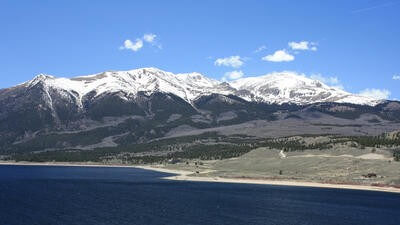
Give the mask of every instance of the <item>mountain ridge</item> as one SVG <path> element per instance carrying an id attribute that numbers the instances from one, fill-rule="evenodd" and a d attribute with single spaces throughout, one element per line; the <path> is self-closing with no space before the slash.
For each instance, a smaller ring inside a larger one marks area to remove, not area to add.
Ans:
<path id="1" fill-rule="evenodd" d="M 235 95 L 247 100 L 260 102 L 281 104 L 286 103 L 291 103 L 304 105 L 321 102 L 327 102 L 348 103 L 366 105 L 376 105 L 383 101 L 350 93 L 335 87 L 331 87 L 317 80 L 309 78 L 303 75 L 288 71 L 276 72 L 256 77 L 249 77 L 227 82 L 218 81 L 196 72 L 190 73 L 181 73 L 175 74 L 161 70 L 157 68 L 150 67 L 124 71 L 110 71 L 91 75 L 68 78 L 58 78 L 48 75 L 40 74 L 30 81 L 22 84 L 31 86 L 40 82 L 50 87 L 70 94 L 76 98 L 80 103 L 84 96 L 95 90 L 97 96 L 106 93 L 110 93 L 123 92 L 133 96 L 142 91 L 147 93 L 162 92 L 175 94 L 190 103 L 201 96 L 212 94 Z"/>

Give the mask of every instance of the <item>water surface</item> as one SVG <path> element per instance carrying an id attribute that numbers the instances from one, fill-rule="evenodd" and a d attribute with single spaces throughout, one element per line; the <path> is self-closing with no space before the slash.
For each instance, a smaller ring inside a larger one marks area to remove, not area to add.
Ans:
<path id="1" fill-rule="evenodd" d="M 294 224 L 307 225 L 343 225 L 350 224 L 375 225 L 400 225 L 400 194 L 369 191 L 283 186 L 175 181 L 159 179 L 169 174 L 130 168 L 74 167 L 44 166 L 0 166 L 0 224 L 8 225 L 47 224 L 97 224 L 138 224 L 142 225 L 161 224 L 181 225 L 200 224 L 233 225 L 237 224 L 290 225 Z"/>

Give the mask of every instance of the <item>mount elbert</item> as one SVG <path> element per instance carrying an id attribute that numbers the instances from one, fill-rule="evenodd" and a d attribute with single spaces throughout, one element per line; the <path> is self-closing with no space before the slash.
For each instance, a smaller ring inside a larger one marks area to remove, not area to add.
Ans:
<path id="1" fill-rule="evenodd" d="M 246 135 L 260 138 L 318 134 L 334 134 L 351 136 L 366 135 L 378 135 L 387 132 L 400 129 L 400 102 L 374 99 L 352 94 L 337 88 L 328 86 L 319 81 L 291 72 L 275 73 L 259 77 L 245 78 L 229 82 L 220 82 L 206 77 L 198 73 L 174 74 L 154 68 L 144 68 L 129 71 L 109 72 L 67 79 L 44 75 L 38 75 L 32 80 L 17 86 L 0 90 L 0 145 L 1 153 L 52 150 L 109 148 L 169 138 L 213 132 L 223 135 Z"/>

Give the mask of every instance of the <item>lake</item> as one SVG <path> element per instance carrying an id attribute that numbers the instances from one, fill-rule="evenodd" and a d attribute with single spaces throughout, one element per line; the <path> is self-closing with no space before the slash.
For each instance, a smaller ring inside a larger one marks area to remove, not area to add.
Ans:
<path id="1" fill-rule="evenodd" d="M 160 179 L 170 174 L 131 168 L 78 167 L 48 166 L 0 166 L 0 225 L 67 224 L 119 224 L 127 224 L 150 225 L 154 224 L 187 225 L 207 224 L 230 225 L 240 224 L 263 225 L 312 225 L 343 225 L 348 224 L 375 225 L 400 225 L 400 194 L 369 191 L 264 185 L 176 181 Z"/>

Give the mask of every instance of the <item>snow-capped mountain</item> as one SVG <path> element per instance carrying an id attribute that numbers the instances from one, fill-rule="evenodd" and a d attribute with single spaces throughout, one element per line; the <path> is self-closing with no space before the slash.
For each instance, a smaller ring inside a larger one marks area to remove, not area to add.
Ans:
<path id="1" fill-rule="evenodd" d="M 358 95 L 352 94 L 336 87 L 330 87 L 318 80 L 308 78 L 304 75 L 302 75 L 292 72 L 275 72 L 264 76 L 243 78 L 230 82 L 230 85 L 241 92 L 239 96 L 249 101 L 256 101 L 281 104 L 284 103 L 309 104 L 319 102 L 354 103 L 352 104 L 371 105 L 375 105 L 382 101 L 375 99 Z"/>
<path id="2" fill-rule="evenodd" d="M 205 129 L 232 129 L 242 123 L 245 129 L 239 128 L 240 132 L 256 132 L 253 127 L 253 121 L 262 121 L 266 124 L 273 123 L 294 123 L 292 130 L 286 135 L 308 133 L 296 125 L 306 123 L 319 124 L 336 123 L 337 120 L 350 122 L 357 120 L 357 124 L 343 130 L 341 126 L 328 129 L 319 128 L 314 132 L 337 133 L 345 135 L 352 134 L 364 134 L 358 123 L 364 124 L 367 128 L 378 123 L 380 129 L 391 130 L 397 127 L 400 121 L 400 103 L 393 101 L 381 101 L 351 94 L 335 87 L 330 87 L 320 82 L 292 72 L 273 73 L 264 76 L 245 78 L 230 82 L 221 82 L 196 73 L 175 74 L 154 68 L 144 68 L 128 71 L 108 72 L 72 78 L 57 78 L 53 76 L 41 74 L 32 80 L 11 88 L 0 89 L 0 150 L 13 152 L 40 151 L 44 149 L 79 149 L 116 146 L 143 142 L 178 134 L 188 134 L 190 130 Z"/>
<path id="3" fill-rule="evenodd" d="M 37 76 L 31 81 L 24 83 L 25 86 L 31 87 L 41 82 L 48 88 L 57 90 L 65 96 L 73 96 L 81 106 L 83 97 L 90 93 L 95 93 L 94 97 L 109 93 L 123 93 L 120 97 L 125 99 L 134 97 L 138 92 L 142 92 L 150 94 L 156 92 L 171 93 L 189 102 L 203 95 L 208 95 L 213 93 L 228 94 L 234 93 L 229 88 L 217 81 L 206 77 L 198 73 L 189 73 L 175 74 L 154 68 L 145 68 L 126 71 L 108 72 L 92 75 L 76 77 L 71 79 L 63 78 L 56 78 L 53 76 L 41 74 Z"/>
<path id="4" fill-rule="evenodd" d="M 173 94 L 181 98 L 190 103 L 199 97 L 212 94 L 235 95 L 240 97 L 248 101 L 252 101 L 282 104 L 282 103 L 307 104 L 322 102 L 351 103 L 365 105 L 375 105 L 382 101 L 379 100 L 352 94 L 338 88 L 328 86 L 317 80 L 311 79 L 293 72 L 282 72 L 269 74 L 262 76 L 245 78 L 226 83 L 211 79 L 199 73 L 191 73 L 175 74 L 154 68 L 144 68 L 127 71 L 108 72 L 92 75 L 73 78 L 69 79 L 65 78 L 56 78 L 52 76 L 40 74 L 30 81 L 23 84 L 27 86 L 33 86 L 40 82 L 47 88 L 58 91 L 62 96 L 74 98 L 75 103 L 82 107 L 84 97 L 90 93 L 95 97 L 110 93 L 121 93 L 120 97 L 127 100 L 136 96 L 138 92 L 150 93 L 160 92 Z"/>

